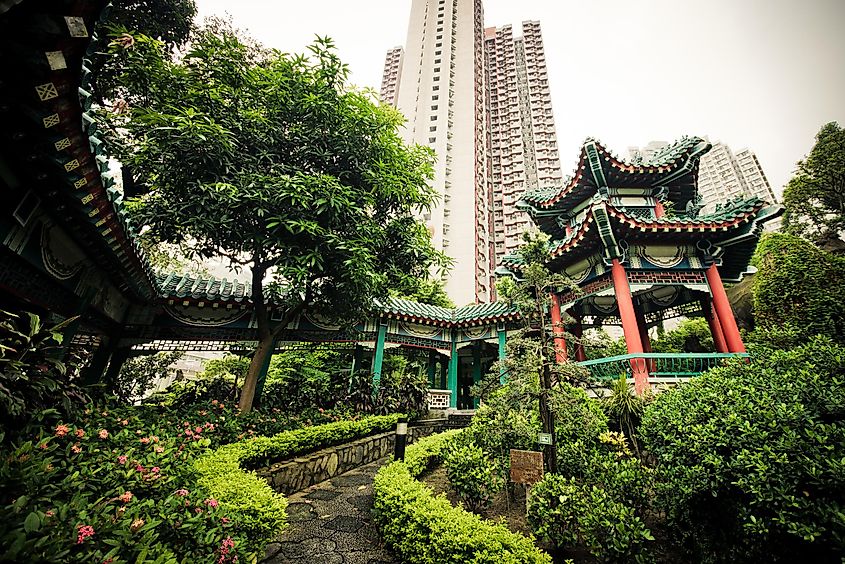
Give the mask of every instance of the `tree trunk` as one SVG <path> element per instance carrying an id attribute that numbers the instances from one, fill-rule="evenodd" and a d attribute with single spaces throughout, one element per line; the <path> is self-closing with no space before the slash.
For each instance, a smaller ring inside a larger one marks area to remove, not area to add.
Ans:
<path id="1" fill-rule="evenodd" d="M 551 388 L 551 381 L 549 366 L 544 362 L 541 378 L 541 392 L 539 404 L 542 432 L 551 435 L 551 444 L 545 445 L 543 450 L 547 468 L 549 473 L 557 473 L 556 444 L 556 436 L 554 422 L 554 415 L 548 404 L 548 395 Z"/>
<path id="2" fill-rule="evenodd" d="M 247 413 L 251 411 L 258 381 L 261 372 L 267 361 L 267 357 L 273 353 L 273 345 L 274 339 L 272 334 L 268 334 L 261 338 L 250 363 L 248 371 L 244 381 L 239 401 L 239 407 L 242 413 Z"/>

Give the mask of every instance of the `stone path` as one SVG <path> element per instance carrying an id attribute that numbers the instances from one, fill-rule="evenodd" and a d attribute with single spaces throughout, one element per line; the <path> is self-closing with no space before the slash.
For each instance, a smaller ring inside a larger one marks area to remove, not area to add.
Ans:
<path id="1" fill-rule="evenodd" d="M 374 474 L 388 459 L 382 459 L 310 487 L 304 491 L 288 496 L 288 510 L 289 528 L 276 542 L 269 544 L 263 564 L 301 563 L 318 564 L 396 564 L 396 560 L 379 539 L 370 511 L 373 503 L 372 479 Z"/>

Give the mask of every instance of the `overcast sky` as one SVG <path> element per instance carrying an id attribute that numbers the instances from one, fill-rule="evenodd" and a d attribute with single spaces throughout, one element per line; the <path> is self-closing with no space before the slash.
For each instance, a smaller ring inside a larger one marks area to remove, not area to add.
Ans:
<path id="1" fill-rule="evenodd" d="M 703 136 L 729 144 L 735 151 L 745 146 L 755 151 L 777 195 L 792 174 L 795 162 L 807 154 L 821 125 L 832 120 L 845 124 L 845 0 L 485 0 L 485 26 L 499 26 L 533 19 L 541 22 L 564 177 L 574 168 L 581 142 L 589 136 L 598 138 L 613 151 L 625 157 L 628 145 L 643 145 L 652 140 L 671 141 L 685 134 Z M 197 0 L 201 16 L 231 14 L 234 23 L 268 46 L 287 52 L 301 52 L 316 34 L 333 37 L 343 60 L 350 66 L 352 83 L 379 89 L 386 49 L 405 43 L 411 0 L 315 0 L 305 1 L 233 0 Z"/>

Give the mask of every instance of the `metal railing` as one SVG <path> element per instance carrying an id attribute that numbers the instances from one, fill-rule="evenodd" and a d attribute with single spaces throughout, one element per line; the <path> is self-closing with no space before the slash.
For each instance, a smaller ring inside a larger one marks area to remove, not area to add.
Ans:
<path id="1" fill-rule="evenodd" d="M 577 362 L 590 371 L 594 379 L 602 381 L 618 378 L 623 375 L 627 378 L 631 378 L 634 372 L 646 371 L 649 375 L 649 379 L 655 382 L 666 381 L 675 381 L 696 376 L 707 370 L 723 364 L 732 358 L 748 358 L 748 353 L 636 353 Z"/>

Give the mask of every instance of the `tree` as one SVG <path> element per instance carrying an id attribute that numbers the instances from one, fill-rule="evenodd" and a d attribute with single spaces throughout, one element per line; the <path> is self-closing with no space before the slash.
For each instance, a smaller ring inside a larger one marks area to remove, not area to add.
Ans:
<path id="1" fill-rule="evenodd" d="M 113 389 L 114 394 L 123 402 L 129 402 L 143 397 L 146 392 L 153 387 L 156 381 L 170 375 L 172 365 L 178 361 L 184 356 L 184 352 L 160 352 L 128 359 L 121 368 Z"/>
<path id="2" fill-rule="evenodd" d="M 822 127 L 816 137 L 816 142 L 807 158 L 797 163 L 797 173 L 788 183 L 784 192 L 784 204 L 785 208 L 784 225 L 787 233 L 807 238 L 818 244 L 835 243 L 841 246 L 841 235 L 845 229 L 845 131 L 835 122 L 830 122 Z"/>
<path id="3" fill-rule="evenodd" d="M 405 285 L 405 287 L 392 289 L 391 294 L 397 297 L 413 300 L 419 303 L 437 306 L 447 308 L 454 308 L 455 304 L 449 297 L 444 288 L 443 282 L 439 280 L 421 279 L 411 279 Z"/>
<path id="4" fill-rule="evenodd" d="M 158 39 L 164 43 L 167 52 L 172 54 L 187 43 L 194 27 L 193 21 L 197 13 L 195 0 L 125 0 L 112 4 L 106 22 L 109 26 L 120 26 L 134 32 Z M 93 46 L 95 52 L 91 64 L 93 93 L 101 104 L 112 95 L 117 86 L 117 79 L 120 69 L 115 57 L 107 52 L 108 36 L 99 33 Z"/>
<path id="5" fill-rule="evenodd" d="M 159 240 L 182 246 L 203 259 L 222 255 L 249 273 L 258 341 L 240 397 L 241 410 L 250 411 L 260 369 L 287 325 L 304 310 L 347 323 L 369 313 L 375 297 L 386 295 L 391 284 L 426 276 L 430 269 L 444 265 L 445 257 L 434 250 L 425 227 L 415 219 L 415 212 L 430 207 L 437 197 L 428 184 L 433 174 L 431 150 L 417 146 L 407 147 L 396 132 L 404 119 L 396 110 L 376 103 L 372 94 L 345 86 L 348 70 L 336 55 L 330 38 L 317 38 L 307 55 L 289 55 L 257 48 L 220 23 L 196 31 L 188 52 L 177 62 L 169 60 L 161 43 L 144 36 L 120 36 L 111 44 L 124 69 L 120 77 L 122 102 L 108 116 L 112 126 L 111 148 L 136 171 L 151 190 L 131 204 L 130 213 Z"/>
<path id="6" fill-rule="evenodd" d="M 557 449 L 555 435 L 554 413 L 549 404 L 553 385 L 568 376 L 584 373 L 582 368 L 569 364 L 557 365 L 553 343 L 550 339 L 550 334 L 559 328 L 552 327 L 547 317 L 551 304 L 551 293 L 574 287 L 570 279 L 563 274 L 553 273 L 545 266 L 548 255 L 548 238 L 545 234 L 528 232 L 523 235 L 525 243 L 518 252 L 522 259 L 521 278 L 518 282 L 506 277 L 497 286 L 497 293 L 518 309 L 525 326 L 522 337 L 532 336 L 537 328 L 537 339 L 521 339 L 518 343 L 528 354 L 517 354 L 514 360 L 518 363 L 523 360 L 521 367 L 511 366 L 518 371 L 536 369 L 539 377 L 539 407 L 542 432 L 552 436 L 551 444 L 545 445 L 544 456 L 550 472 L 557 472 Z"/>

